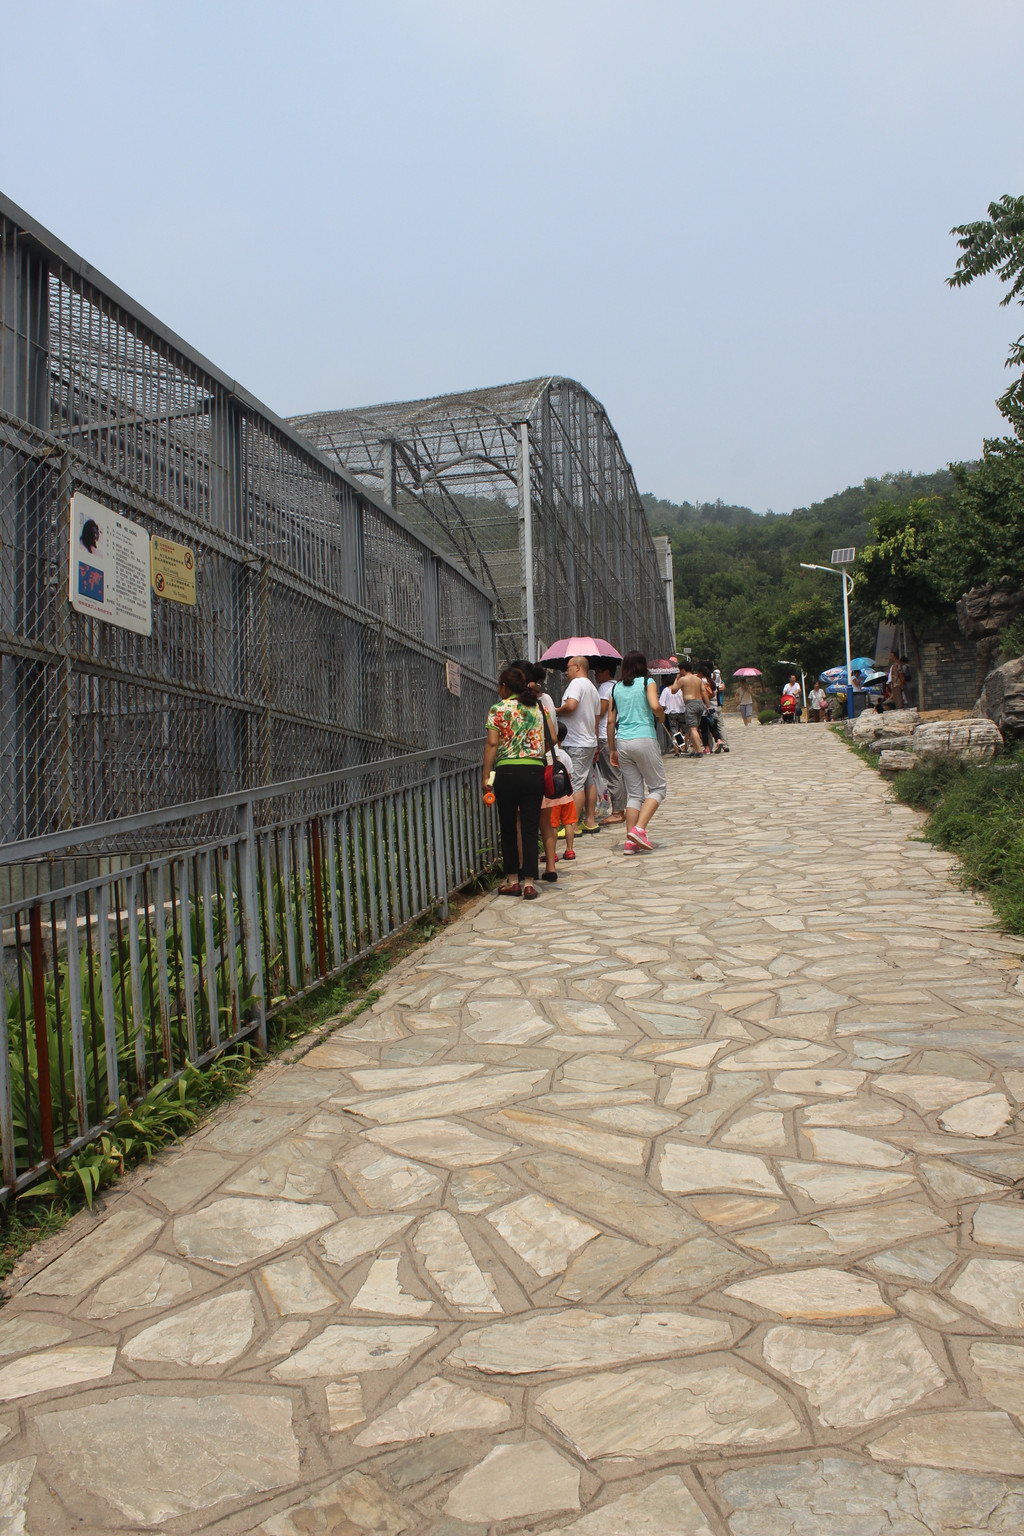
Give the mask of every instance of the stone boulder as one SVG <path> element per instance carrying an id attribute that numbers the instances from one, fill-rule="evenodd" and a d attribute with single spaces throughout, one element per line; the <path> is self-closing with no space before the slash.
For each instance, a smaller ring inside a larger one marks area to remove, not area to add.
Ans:
<path id="1" fill-rule="evenodd" d="M 892 750 L 910 750 L 912 734 L 894 735 L 877 737 L 873 742 L 868 743 L 867 750 L 870 754 L 874 754 Z"/>
<path id="2" fill-rule="evenodd" d="M 963 635 L 970 640 L 982 640 L 995 637 L 1004 626 L 1017 618 L 1024 610 L 1024 592 L 1000 585 L 988 585 L 973 588 L 962 596 L 956 604 L 957 621 Z"/>
<path id="3" fill-rule="evenodd" d="M 917 709 L 892 710 L 880 713 L 872 709 L 864 711 L 853 723 L 852 740 L 861 745 L 865 745 L 881 737 L 910 736 L 920 722 Z"/>
<path id="4" fill-rule="evenodd" d="M 881 752 L 878 763 L 879 770 L 884 774 L 893 775 L 906 771 L 919 765 L 922 759 L 916 752 L 901 747 L 896 749 L 888 749 Z"/>
<path id="5" fill-rule="evenodd" d="M 991 720 L 975 716 L 970 718 L 923 723 L 916 728 L 911 739 L 911 750 L 923 758 L 954 757 L 974 761 L 990 760 L 1003 747 L 1003 738 L 998 728 Z"/>
<path id="6" fill-rule="evenodd" d="M 1014 740 L 1024 737 L 1024 657 L 1011 661 L 989 673 L 975 708 L 975 714 L 992 721 L 1006 740 Z"/>

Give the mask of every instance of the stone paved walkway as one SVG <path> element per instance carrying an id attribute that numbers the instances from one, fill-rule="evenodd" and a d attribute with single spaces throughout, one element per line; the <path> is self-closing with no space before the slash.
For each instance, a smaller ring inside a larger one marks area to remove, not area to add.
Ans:
<path id="1" fill-rule="evenodd" d="M 399 968 L 374 1010 L 293 1065 L 270 1070 L 181 1152 L 111 1199 L 100 1222 L 78 1217 L 79 1241 L 35 1273 L 0 1317 L 0 1536 L 164 1530 L 281 1536 L 475 1536 L 512 1530 L 606 1536 L 941 1536 L 1024 1531 L 1024 1141 L 1012 1121 L 1024 1093 L 1024 997 L 1016 985 L 1022 944 L 996 934 L 988 910 L 950 884 L 948 859 L 913 838 L 917 818 L 886 800 L 886 786 L 823 729 L 734 730 L 731 758 L 669 764 L 670 800 L 654 825 L 658 853 L 624 861 L 610 833 L 582 842 L 577 866 L 535 905 L 490 898 Z"/>

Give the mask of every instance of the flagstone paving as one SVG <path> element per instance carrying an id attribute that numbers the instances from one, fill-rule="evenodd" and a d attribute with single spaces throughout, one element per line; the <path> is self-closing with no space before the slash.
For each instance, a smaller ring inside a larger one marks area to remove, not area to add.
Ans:
<path id="1" fill-rule="evenodd" d="M 1024 996 L 1020 942 L 997 933 L 988 907 L 956 888 L 948 858 L 917 839 L 918 818 L 887 799 L 887 785 L 824 729 L 734 729 L 731 757 L 668 763 L 670 798 L 652 827 L 657 852 L 624 861 L 612 831 L 579 842 L 579 859 L 532 905 L 489 896 L 392 973 L 375 1008 L 292 1064 L 271 1068 L 183 1149 L 137 1177 L 25 1264 L 0 1322 L 0 1533 L 4 1536 L 97 1536 L 146 1529 L 225 1536 L 483 1536 L 517 1531 L 575 1536 L 1018 1536 L 1024 1528 Z"/>

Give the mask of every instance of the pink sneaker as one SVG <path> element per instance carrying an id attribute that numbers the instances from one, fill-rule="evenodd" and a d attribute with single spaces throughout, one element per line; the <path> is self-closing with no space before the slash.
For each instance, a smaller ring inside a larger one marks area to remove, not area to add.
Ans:
<path id="1" fill-rule="evenodd" d="M 634 846 L 631 842 L 627 841 L 622 848 L 623 855 L 636 855 L 639 851 L 638 847 Z"/>
<path id="2" fill-rule="evenodd" d="M 646 851 L 653 851 L 653 846 L 644 829 L 637 827 L 630 831 L 627 837 L 627 843 L 631 842 L 637 847 Z"/>

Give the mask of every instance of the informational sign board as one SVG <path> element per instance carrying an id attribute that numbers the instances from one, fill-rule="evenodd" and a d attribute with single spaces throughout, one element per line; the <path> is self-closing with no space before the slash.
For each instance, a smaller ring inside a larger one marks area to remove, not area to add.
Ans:
<path id="1" fill-rule="evenodd" d="M 461 696 L 461 676 L 459 664 L 449 659 L 445 664 L 445 680 L 448 691 L 455 696 Z"/>
<path id="2" fill-rule="evenodd" d="M 69 598 L 74 610 L 144 635 L 151 635 L 152 625 L 149 536 L 143 528 L 82 493 L 72 495 L 70 514 Z"/>
<path id="3" fill-rule="evenodd" d="M 854 562 L 856 554 L 856 549 L 852 546 L 833 550 L 831 556 L 831 565 L 841 565 L 850 564 Z"/>
<path id="4" fill-rule="evenodd" d="M 151 575 L 153 592 L 163 598 L 192 606 L 196 604 L 196 579 L 194 550 L 155 535 L 150 540 Z"/>

